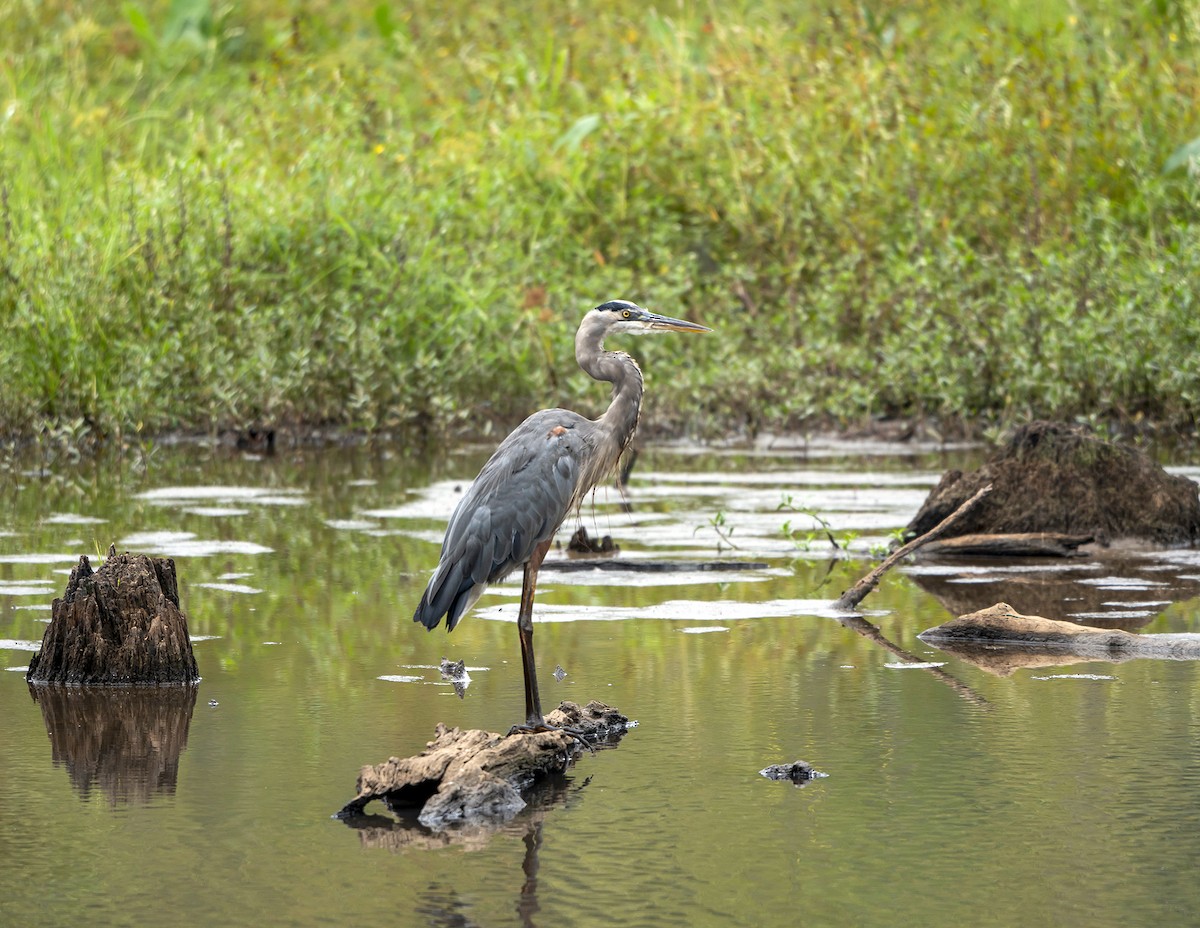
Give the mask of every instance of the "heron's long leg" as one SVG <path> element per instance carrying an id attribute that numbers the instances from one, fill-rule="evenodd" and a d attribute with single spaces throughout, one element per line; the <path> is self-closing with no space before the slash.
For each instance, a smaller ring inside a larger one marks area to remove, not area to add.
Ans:
<path id="1" fill-rule="evenodd" d="M 545 726 L 538 689 L 533 644 L 533 628 L 532 617 L 534 597 L 538 572 L 552 542 L 548 540 L 537 546 L 524 568 L 523 583 L 518 619 L 518 629 L 520 640 L 524 675 L 526 710 L 526 724 L 530 726 Z"/>
<path id="2" fill-rule="evenodd" d="M 537 574 L 551 543 L 549 540 L 537 546 L 524 569 L 521 601 L 518 616 L 518 630 L 520 638 L 524 676 L 526 704 L 526 721 L 524 725 L 516 725 L 509 731 L 510 735 L 520 732 L 563 732 L 576 740 L 589 751 L 594 751 L 582 733 L 571 729 L 549 725 L 545 722 L 540 703 L 534 655 L 532 614 Z"/>

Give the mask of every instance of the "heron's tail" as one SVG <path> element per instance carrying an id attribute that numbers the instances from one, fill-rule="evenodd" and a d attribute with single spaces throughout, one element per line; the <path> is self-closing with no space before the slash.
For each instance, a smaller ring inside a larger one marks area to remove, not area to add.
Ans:
<path id="1" fill-rule="evenodd" d="M 443 607 L 439 612 L 429 601 L 429 590 L 427 589 L 420 602 L 413 616 L 413 621 L 424 625 L 427 629 L 431 630 L 437 627 L 446 611 Z"/>
<path id="2" fill-rule="evenodd" d="M 449 577 L 442 577 L 438 571 L 429 583 L 413 616 L 413 620 L 431 630 L 438 626 L 443 616 L 447 616 L 447 631 L 452 631 L 462 617 L 478 599 L 486 585 L 474 583 L 469 577 L 463 577 L 460 570 L 454 569 Z"/>

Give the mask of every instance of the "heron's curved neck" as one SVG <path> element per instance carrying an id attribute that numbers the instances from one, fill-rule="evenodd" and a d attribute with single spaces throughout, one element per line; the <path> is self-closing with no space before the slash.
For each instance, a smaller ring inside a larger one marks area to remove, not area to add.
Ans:
<path id="1" fill-rule="evenodd" d="M 603 333 L 598 331 L 588 332 L 581 328 L 576 339 L 576 359 L 582 369 L 594 379 L 613 383 L 613 392 L 609 407 L 597 422 L 616 443 L 618 456 L 630 442 L 637 427 L 644 388 L 643 374 L 634 359 L 626 353 L 603 350 Z"/>

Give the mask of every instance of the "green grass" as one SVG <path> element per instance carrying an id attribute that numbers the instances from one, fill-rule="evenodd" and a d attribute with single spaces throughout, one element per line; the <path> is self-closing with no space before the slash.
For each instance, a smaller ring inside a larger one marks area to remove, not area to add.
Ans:
<path id="1" fill-rule="evenodd" d="M 533 407 L 561 404 L 597 411 L 604 395 L 574 368 L 569 339 L 584 309 L 618 296 L 714 326 L 718 337 L 643 340 L 635 348 L 648 373 L 650 424 L 700 434 L 856 423 L 881 415 L 994 425 L 1040 415 L 1194 428 L 1200 385 L 1198 188 L 1180 148 L 1200 134 L 1199 17 L 1183 3 L 1039 2 L 862 6 L 837 0 L 809 14 L 790 3 L 581 3 L 297 4 L 176 2 L 6 5 L 0 13 L 0 312 L 0 430 L 19 438 L 50 426 L 114 436 L 265 423 L 380 429 L 453 429 L 476 417 L 506 427 Z"/>

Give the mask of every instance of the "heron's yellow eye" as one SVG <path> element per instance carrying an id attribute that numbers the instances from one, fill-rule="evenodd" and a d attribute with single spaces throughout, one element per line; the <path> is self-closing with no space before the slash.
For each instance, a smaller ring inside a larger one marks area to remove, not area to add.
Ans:
<path id="1" fill-rule="evenodd" d="M 622 314 L 623 318 L 628 319 L 631 317 L 631 312 L 628 310 L 624 310 Z"/>

